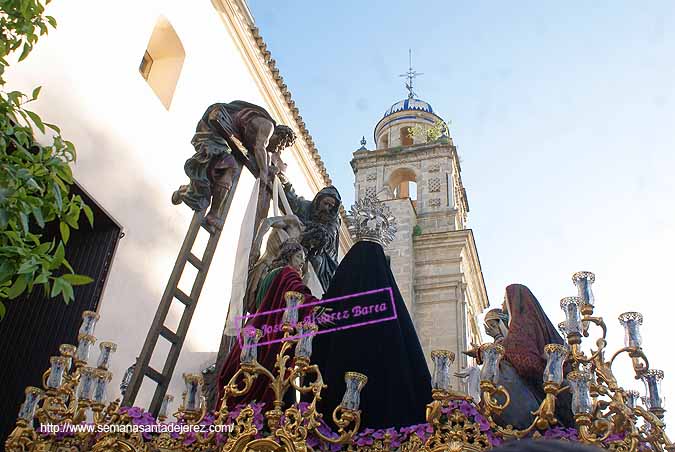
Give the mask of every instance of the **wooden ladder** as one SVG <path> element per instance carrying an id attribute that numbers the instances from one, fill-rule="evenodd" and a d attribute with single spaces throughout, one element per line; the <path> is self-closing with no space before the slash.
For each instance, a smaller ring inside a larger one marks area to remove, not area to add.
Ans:
<path id="1" fill-rule="evenodd" d="M 134 372 L 123 398 L 122 406 L 132 406 L 146 376 L 157 383 L 149 409 L 154 416 L 158 415 L 163 399 L 166 394 L 182 348 L 208 272 L 222 231 L 218 229 L 213 232 L 209 232 L 210 236 L 203 255 L 200 260 L 192 251 L 204 217 L 204 212 L 195 212 L 176 261 L 140 354 L 137 360 Z M 171 345 L 165 362 L 161 372 L 150 366 L 150 362 L 160 336 L 167 340 Z M 174 298 L 185 305 L 178 327 L 175 332 L 165 325 L 167 315 Z M 198 270 L 189 295 L 177 288 L 187 262 Z M 220 218 L 225 219 L 230 208 L 241 171 L 234 176 L 229 194 L 219 213 Z"/>

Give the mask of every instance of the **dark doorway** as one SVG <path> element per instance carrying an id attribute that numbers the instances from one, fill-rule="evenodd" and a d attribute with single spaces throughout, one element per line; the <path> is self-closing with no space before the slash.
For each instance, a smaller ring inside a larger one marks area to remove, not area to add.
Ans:
<path id="1" fill-rule="evenodd" d="M 0 323 L 0 429 L 0 450 L 4 446 L 5 440 L 14 427 L 19 408 L 24 398 L 24 390 L 26 386 L 42 387 L 41 376 L 49 366 L 49 358 L 58 354 L 58 346 L 64 343 L 77 344 L 77 334 L 81 321 L 81 313 L 86 310 L 97 311 L 116 247 L 121 234 L 121 228 L 78 186 L 72 185 L 72 193 L 77 194 L 91 207 L 94 214 L 94 226 L 92 230 L 85 216 L 81 216 L 78 230 L 72 230 L 66 249 L 66 257 L 76 273 L 90 276 L 95 280 L 90 284 L 74 288 L 75 300 L 67 306 L 61 298 L 51 299 L 45 297 L 41 286 L 26 296 L 7 303 L 7 315 Z M 47 236 L 55 236 L 58 225 L 49 225 L 45 228 Z"/>

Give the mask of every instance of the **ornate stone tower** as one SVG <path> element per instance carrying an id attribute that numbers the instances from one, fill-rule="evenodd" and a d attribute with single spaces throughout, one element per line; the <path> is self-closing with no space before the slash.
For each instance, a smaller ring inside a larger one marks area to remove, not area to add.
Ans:
<path id="1" fill-rule="evenodd" d="M 415 98 L 409 85 L 410 94 L 408 98 L 391 105 L 374 129 L 375 150 L 367 150 L 363 139 L 361 148 L 354 152 L 351 163 L 355 176 L 356 199 L 373 194 L 387 204 L 397 218 L 399 228 L 395 240 L 385 251 L 391 260 L 391 267 L 414 322 L 428 363 L 432 349 L 448 349 L 456 354 L 455 368 L 466 367 L 467 359 L 461 352 L 469 348 L 471 342 L 481 342 L 477 317 L 489 304 L 472 230 L 466 228 L 468 204 L 461 177 L 461 169 L 457 151 L 442 119 L 433 110 L 429 103 Z M 440 128 L 441 137 L 433 136 Z M 453 387 L 460 387 L 456 380 Z"/>

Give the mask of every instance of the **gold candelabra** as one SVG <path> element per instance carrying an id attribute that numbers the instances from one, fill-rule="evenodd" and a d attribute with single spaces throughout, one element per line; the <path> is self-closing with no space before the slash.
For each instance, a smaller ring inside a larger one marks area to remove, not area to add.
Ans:
<path id="1" fill-rule="evenodd" d="M 312 341 L 318 329 L 315 324 L 297 322 L 303 296 L 296 292 L 287 292 L 281 330 L 284 334 L 273 366 L 270 370 L 258 362 L 257 352 L 262 332 L 252 327 L 243 328 L 239 369 L 222 389 L 221 408 L 211 416 L 213 425 L 232 427 L 199 434 L 154 435 L 148 445 L 139 431 L 106 429 L 75 432 L 64 437 L 37 434 L 36 426 L 55 425 L 63 428 L 87 421 L 95 426 L 131 425 L 133 420 L 128 409 L 120 407 L 118 400 L 106 403 L 105 390 L 112 377 L 108 369 L 116 345 L 110 342 L 99 342 L 100 353 L 95 366 L 88 365 L 90 352 L 96 341 L 93 331 L 99 315 L 88 311 L 84 313 L 77 346 L 64 344 L 50 361 L 50 368 L 43 374 L 42 388 L 28 387 L 15 427 L 5 445 L 7 451 L 90 450 L 158 451 L 165 452 L 222 450 L 228 452 L 244 452 L 248 450 L 284 450 L 288 452 L 312 452 L 308 442 L 310 434 L 326 444 L 341 445 L 350 452 L 390 452 L 394 449 L 392 433 L 388 431 L 380 438 L 364 446 L 355 442 L 361 424 L 360 393 L 367 381 L 367 376 L 354 372 L 345 373 L 346 390 L 341 403 L 330 415 L 338 430 L 332 436 L 323 432 L 323 415 L 316 409 L 325 385 L 319 367 L 311 363 Z M 492 447 L 495 438 L 510 439 L 541 436 L 547 429 L 560 424 L 555 412 L 561 394 L 568 393 L 572 399 L 571 408 L 580 441 L 623 452 L 636 452 L 645 444 L 655 452 L 675 452 L 675 448 L 665 433 L 663 400 L 660 385 L 664 372 L 651 368 L 642 346 L 640 328 L 644 318 L 637 312 L 626 312 L 618 318 L 625 331 L 625 345 L 607 359 L 607 327 L 602 317 L 594 316 L 593 273 L 579 271 L 573 277 L 579 296 L 565 298 L 560 302 L 566 318 L 560 326 L 566 338 L 566 344 L 547 344 L 543 351 L 547 361 L 542 380 L 545 398 L 532 414 L 531 425 L 521 430 L 498 424 L 495 418 L 518 404 L 500 378 L 500 362 L 505 354 L 500 344 L 482 344 L 478 349 L 483 365 L 480 371 L 480 398 L 474 401 L 469 395 L 452 389 L 449 374 L 456 355 L 446 350 L 433 350 L 432 401 L 426 406 L 426 419 L 432 432 L 427 439 L 413 433 L 399 447 L 401 452 L 484 451 Z M 173 415 L 181 426 L 195 426 L 205 422 L 208 414 L 202 393 L 203 379 L 200 374 L 183 374 L 185 389 L 180 407 Z M 263 378 L 275 398 L 263 413 L 265 429 L 256 424 L 254 405 L 245 406 L 236 416 L 227 408 L 238 398 L 250 394 L 259 378 Z M 621 355 L 629 358 L 637 378 L 645 383 L 646 392 L 641 405 L 639 392 L 621 388 L 611 368 Z M 584 338 L 590 337 L 594 326 L 600 330 L 593 349 L 585 353 L 581 348 Z M 305 409 L 284 401 L 297 392 L 311 400 Z M 167 419 L 173 397 L 166 394 L 157 419 L 162 422 Z"/>
<path id="2" fill-rule="evenodd" d="M 494 420 L 492 414 L 499 414 L 510 405 L 511 401 L 507 389 L 499 384 L 499 364 L 505 350 L 498 344 L 483 344 L 480 348 L 483 365 L 481 372 L 481 408 L 496 433 L 506 439 L 524 437 L 560 424 L 555 415 L 557 397 L 568 390 L 572 396 L 572 410 L 581 442 L 602 446 L 612 435 L 623 436 L 623 447 L 630 452 L 635 452 L 640 443 L 649 444 L 654 450 L 673 452 L 675 448 L 665 433 L 663 399 L 661 395 L 660 382 L 663 378 L 663 371 L 651 369 L 643 349 L 639 328 L 643 320 L 638 312 L 627 312 L 618 317 L 625 331 L 625 345 L 606 360 L 607 342 L 607 327 L 602 317 L 594 316 L 594 298 L 591 286 L 596 278 L 591 272 L 576 272 L 572 279 L 578 290 L 578 296 L 561 299 L 561 307 L 565 314 L 565 321 L 559 325 L 567 340 L 567 345 L 549 344 L 543 349 L 547 362 L 543 377 L 543 388 L 546 395 L 537 410 L 532 413 L 534 418 L 529 428 L 517 430 L 510 426 L 500 426 Z M 636 405 L 638 397 L 636 391 L 627 391 L 619 385 L 612 370 L 615 360 L 625 353 L 631 360 L 636 377 L 644 381 L 646 388 L 645 407 Z M 581 350 L 582 338 L 590 336 L 590 329 L 593 324 L 601 329 L 601 336 L 594 342 L 598 348 L 587 354 Z M 564 376 L 566 367 L 570 371 Z"/>

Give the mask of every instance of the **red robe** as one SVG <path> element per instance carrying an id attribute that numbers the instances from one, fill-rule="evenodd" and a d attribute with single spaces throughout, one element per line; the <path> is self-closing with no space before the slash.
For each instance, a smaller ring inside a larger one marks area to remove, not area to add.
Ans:
<path id="1" fill-rule="evenodd" d="M 259 307 L 258 313 L 281 309 L 287 306 L 283 295 L 288 291 L 293 291 L 301 293 L 305 296 L 304 303 L 311 303 L 318 300 L 312 295 L 310 290 L 303 282 L 298 272 L 290 266 L 286 266 L 279 272 L 270 285 Z M 261 374 L 255 380 L 250 391 L 242 397 L 236 398 L 231 398 L 228 404 L 231 407 L 239 403 L 262 402 L 269 404 L 274 401 L 274 394 L 269 386 L 270 380 Z M 222 390 L 239 368 L 240 364 L 241 345 L 239 339 L 235 344 L 219 373 L 218 380 L 218 408 L 221 403 L 223 394 Z M 282 342 L 277 342 L 259 346 L 257 350 L 257 359 L 259 363 L 273 373 L 277 354 L 280 350 Z M 246 324 L 262 330 L 265 325 L 273 326 L 282 324 L 283 310 L 281 311 L 249 318 Z M 266 333 L 260 338 L 259 343 L 283 338 L 283 331 Z M 299 310 L 299 321 L 310 312 L 311 307 L 306 310 Z"/>

